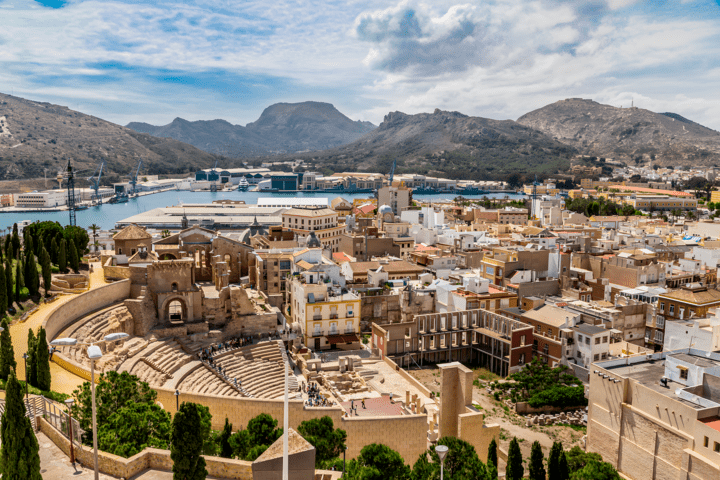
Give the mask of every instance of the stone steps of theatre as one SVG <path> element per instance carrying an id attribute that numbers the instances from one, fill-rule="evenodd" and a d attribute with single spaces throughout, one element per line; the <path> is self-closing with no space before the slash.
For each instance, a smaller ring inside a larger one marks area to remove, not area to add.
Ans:
<path id="1" fill-rule="evenodd" d="M 152 357 L 154 353 L 165 345 L 165 341 L 160 340 L 160 341 L 151 342 L 142 350 L 131 357 L 129 357 L 118 367 L 117 371 L 120 373 L 124 371 L 128 371 L 128 373 L 141 358 L 148 358 Z"/>
<path id="2" fill-rule="evenodd" d="M 203 368 L 201 360 L 193 360 L 191 357 L 189 361 L 174 372 L 174 378 L 169 381 L 164 385 L 166 388 L 177 389 L 181 386 L 182 383 L 185 379 L 187 377 L 198 368 Z"/>

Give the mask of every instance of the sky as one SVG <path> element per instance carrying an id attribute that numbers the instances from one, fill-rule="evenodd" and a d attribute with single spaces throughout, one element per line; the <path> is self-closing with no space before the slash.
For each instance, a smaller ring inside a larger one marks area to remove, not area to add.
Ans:
<path id="1" fill-rule="evenodd" d="M 720 131 L 720 0 L 435 0 L 431 1 L 227 0 L 144 1 L 140 0 L 0 0 L 0 92 L 35 100 L 56 103 L 121 124 L 138 120 L 162 126 L 177 117 L 193 120 L 221 118 L 242 125 L 257 119 L 265 107 L 278 102 L 322 101 L 331 103 L 350 118 L 379 124 L 388 112 L 421 113 L 440 109 L 496 119 L 511 119 L 564 98 L 581 97 L 620 107 L 632 104 L 655 111 L 676 113 Z"/>

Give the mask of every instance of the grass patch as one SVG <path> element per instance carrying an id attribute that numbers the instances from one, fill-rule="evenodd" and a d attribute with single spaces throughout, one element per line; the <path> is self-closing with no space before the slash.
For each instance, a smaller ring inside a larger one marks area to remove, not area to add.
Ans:
<path id="1" fill-rule="evenodd" d="M 565 423 L 561 423 L 559 424 L 555 424 L 554 426 L 568 427 L 576 431 L 584 433 L 587 433 L 587 427 L 582 425 L 574 425 Z"/>

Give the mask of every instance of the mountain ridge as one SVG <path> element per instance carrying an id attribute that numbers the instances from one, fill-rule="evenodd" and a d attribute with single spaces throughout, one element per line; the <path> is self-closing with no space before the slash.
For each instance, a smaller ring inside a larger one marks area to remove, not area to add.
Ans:
<path id="1" fill-rule="evenodd" d="M 223 119 L 190 121 L 177 117 L 168 125 L 156 126 L 141 122 L 131 122 L 126 127 L 155 136 L 172 138 L 186 142 L 208 152 L 242 158 L 260 155 L 290 153 L 322 150 L 339 146 L 353 141 L 375 128 L 371 122 L 353 121 L 335 108 L 332 104 L 324 102 L 307 101 L 296 103 L 276 103 L 265 108 L 258 119 L 245 125 L 234 125 Z"/>

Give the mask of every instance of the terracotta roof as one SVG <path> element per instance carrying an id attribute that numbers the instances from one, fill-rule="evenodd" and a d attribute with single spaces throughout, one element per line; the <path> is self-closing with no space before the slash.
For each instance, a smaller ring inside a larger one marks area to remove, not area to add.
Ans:
<path id="1" fill-rule="evenodd" d="M 569 311 L 550 305 L 543 305 L 541 308 L 527 311 L 522 315 L 522 318 L 526 318 L 559 328 L 565 323 L 565 318 L 571 316 Z"/>
<path id="2" fill-rule="evenodd" d="M 353 259 L 344 252 L 334 252 L 332 255 L 333 259 L 337 262 L 349 262 Z"/>
<path id="3" fill-rule="evenodd" d="M 113 236 L 113 240 L 131 240 L 150 239 L 153 237 L 145 229 L 135 224 L 131 224 L 124 228 Z"/>
<path id="4" fill-rule="evenodd" d="M 701 305 L 705 304 L 720 303 L 720 291 L 714 289 L 710 289 L 699 291 L 694 291 L 687 289 L 681 288 L 676 290 L 675 290 L 659 295 L 660 298 L 665 298 L 678 301 Z"/>

